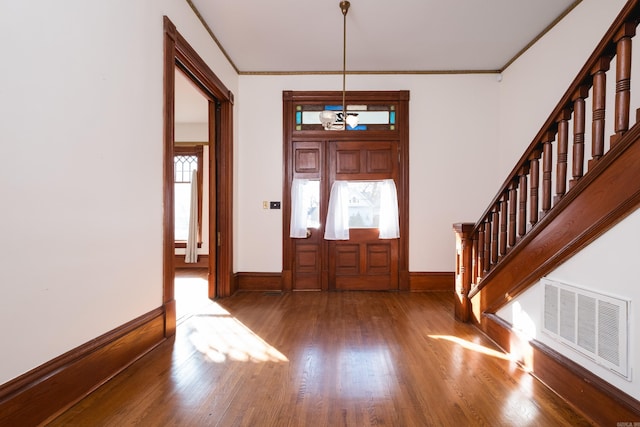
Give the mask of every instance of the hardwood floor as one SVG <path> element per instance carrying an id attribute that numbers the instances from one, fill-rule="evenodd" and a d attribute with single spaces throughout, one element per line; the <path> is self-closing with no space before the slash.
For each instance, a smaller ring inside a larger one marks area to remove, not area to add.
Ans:
<path id="1" fill-rule="evenodd" d="M 176 338 L 163 344 L 55 420 L 51 425 L 104 426 L 142 425 L 147 426 L 359 426 L 577 426 L 590 424 L 557 396 L 511 361 L 474 328 L 453 320 L 453 295 L 445 293 L 307 292 L 275 294 L 253 292 L 240 294 L 208 305 L 178 326 Z"/>

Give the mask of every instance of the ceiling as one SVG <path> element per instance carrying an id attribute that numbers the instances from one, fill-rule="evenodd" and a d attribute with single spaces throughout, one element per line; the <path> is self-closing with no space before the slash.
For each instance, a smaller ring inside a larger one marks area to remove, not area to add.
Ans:
<path id="1" fill-rule="evenodd" d="M 582 0 L 351 0 L 351 6 L 347 15 L 347 70 L 351 72 L 466 72 L 500 71 L 559 19 Z M 343 19 L 338 0 L 187 0 L 240 74 L 342 72 Z"/>
<path id="2" fill-rule="evenodd" d="M 175 76 L 175 88 L 174 92 L 175 100 L 175 104 L 174 119 L 176 123 L 208 123 L 208 100 L 188 77 L 180 70 L 176 67 Z"/>

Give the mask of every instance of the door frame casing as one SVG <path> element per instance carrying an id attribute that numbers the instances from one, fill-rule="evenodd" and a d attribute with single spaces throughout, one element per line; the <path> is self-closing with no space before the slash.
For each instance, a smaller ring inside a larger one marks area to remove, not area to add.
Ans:
<path id="1" fill-rule="evenodd" d="M 164 131 L 163 136 L 163 303 L 165 315 L 165 337 L 175 335 L 176 321 L 176 313 L 174 289 L 174 210 L 173 177 L 175 98 L 175 67 L 180 66 L 202 90 L 209 99 L 209 105 L 216 105 L 209 108 L 209 156 L 211 164 L 209 178 L 210 219 L 209 224 L 209 271 L 215 273 L 215 277 L 209 277 L 209 298 L 230 296 L 234 292 L 233 267 L 233 228 L 232 224 L 233 212 L 233 108 L 234 96 L 178 31 L 169 18 L 164 15 L 163 108 Z"/>
<path id="2" fill-rule="evenodd" d="M 282 287 L 284 291 L 293 291 L 295 246 L 294 240 L 288 236 L 291 217 L 291 187 L 293 179 L 294 160 L 292 156 L 292 145 L 297 141 L 362 140 L 397 140 L 399 147 L 399 163 L 398 182 L 400 191 L 398 195 L 400 215 L 400 236 L 398 247 L 398 290 L 409 290 L 408 252 L 409 244 L 409 117 L 409 91 L 358 91 L 346 92 L 346 104 L 366 105 L 370 103 L 390 102 L 396 104 L 396 130 L 372 131 L 335 131 L 313 130 L 295 131 L 295 105 L 314 103 L 337 105 L 342 103 L 342 91 L 283 91 L 283 187 L 282 206 L 283 228 L 282 232 L 283 252 Z M 322 265 L 321 290 L 328 290 L 328 265 Z M 324 241 L 322 253 L 327 253 L 328 243 Z"/>

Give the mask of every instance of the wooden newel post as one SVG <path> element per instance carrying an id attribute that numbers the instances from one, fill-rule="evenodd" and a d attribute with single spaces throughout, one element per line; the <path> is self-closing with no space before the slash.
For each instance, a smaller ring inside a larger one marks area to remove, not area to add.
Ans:
<path id="1" fill-rule="evenodd" d="M 473 241 L 471 233 L 474 227 L 473 223 L 457 223 L 452 226 L 456 234 L 456 252 L 455 297 L 455 318 L 462 322 L 469 322 L 471 313 L 471 304 L 468 296 L 471 286 L 473 262 L 472 263 Z"/>

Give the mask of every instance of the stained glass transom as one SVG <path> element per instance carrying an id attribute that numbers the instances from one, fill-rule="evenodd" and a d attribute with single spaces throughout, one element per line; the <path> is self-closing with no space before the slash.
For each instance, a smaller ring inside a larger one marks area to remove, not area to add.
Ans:
<path id="1" fill-rule="evenodd" d="M 358 125 L 352 128 L 347 125 L 346 130 L 364 131 L 369 130 L 395 130 L 396 120 L 396 110 L 395 105 L 370 105 L 350 104 L 345 106 L 348 115 L 358 115 Z M 337 123 L 343 123 L 344 117 L 342 105 L 335 105 L 331 104 L 327 105 L 312 104 L 308 105 L 297 105 L 295 112 L 295 130 L 323 130 L 320 118 L 320 112 L 325 110 L 334 111 L 337 115 Z"/>

